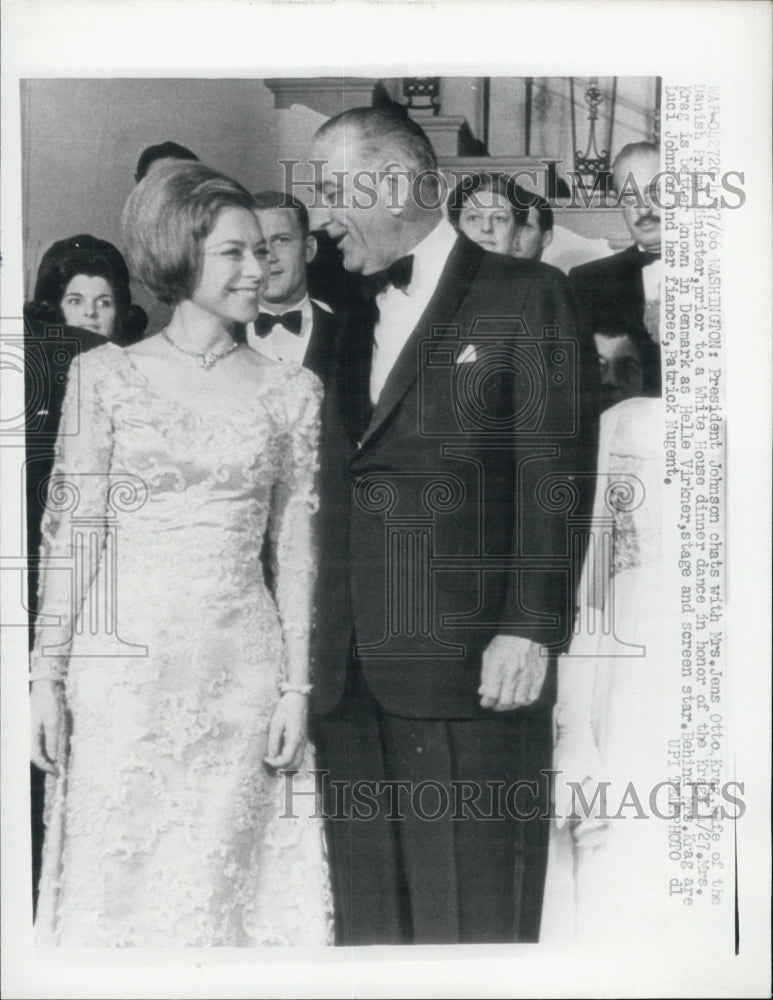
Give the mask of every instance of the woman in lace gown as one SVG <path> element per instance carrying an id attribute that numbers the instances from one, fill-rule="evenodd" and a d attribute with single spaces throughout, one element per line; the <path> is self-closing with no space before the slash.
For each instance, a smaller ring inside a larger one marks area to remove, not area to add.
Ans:
<path id="1" fill-rule="evenodd" d="M 306 369 L 273 363 L 231 339 L 235 326 L 256 318 L 263 246 L 248 192 L 198 162 L 162 167 L 139 184 L 128 200 L 123 221 L 130 264 L 141 279 L 175 310 L 167 330 L 123 351 L 110 343 L 78 358 L 71 369 L 43 530 L 40 612 L 32 663 L 32 761 L 48 772 L 47 825 L 36 927 L 38 945 L 234 946 L 331 943 L 330 905 L 321 820 L 315 814 L 313 796 L 288 793 L 312 789 L 306 733 L 313 554 L 311 533 L 320 384 Z M 273 541 L 275 594 L 265 588 L 259 552 L 267 529 Z M 289 787 L 282 769 L 299 769 Z"/>
<path id="2" fill-rule="evenodd" d="M 557 741 L 554 755 L 556 822 L 552 828 L 540 942 L 571 940 L 641 947 L 663 930 L 667 904 L 668 822 L 653 815 L 648 794 L 657 783 L 667 780 L 666 690 L 662 646 L 661 472 L 662 444 L 661 399 L 632 397 L 602 414 L 599 448 L 599 474 L 592 533 L 580 588 L 578 628 L 568 655 L 560 657 L 558 698 L 555 714 Z M 580 798 L 573 799 L 568 782 L 580 783 L 590 804 L 601 782 L 607 782 L 605 815 L 600 812 L 598 799 L 586 819 Z M 664 793 L 656 801 L 661 813 L 669 811 Z M 633 794 L 649 819 L 634 819 L 639 812 Z"/>

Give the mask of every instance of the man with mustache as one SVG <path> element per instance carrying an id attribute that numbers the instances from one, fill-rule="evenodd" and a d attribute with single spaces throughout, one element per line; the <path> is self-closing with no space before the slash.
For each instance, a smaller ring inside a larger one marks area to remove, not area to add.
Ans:
<path id="1" fill-rule="evenodd" d="M 591 338 L 580 331 L 564 275 L 535 261 L 486 252 L 452 227 L 442 212 L 443 194 L 434 151 L 421 127 L 398 111 L 361 107 L 332 118 L 317 132 L 309 159 L 319 168 L 316 184 L 324 228 L 343 254 L 347 299 L 341 343 L 323 407 L 320 465 L 319 564 L 313 673 L 317 747 L 329 826 L 339 945 L 532 941 L 538 937 L 546 852 L 546 771 L 551 757 L 549 656 L 569 638 L 574 600 L 569 517 L 588 515 L 597 426 L 598 362 Z"/>
<path id="2" fill-rule="evenodd" d="M 638 330 L 657 344 L 659 335 L 660 291 L 662 267 L 660 258 L 661 242 L 661 220 L 655 192 L 652 188 L 660 168 L 659 147 L 647 142 L 627 144 L 619 153 L 613 165 L 613 182 L 628 230 L 635 244 L 618 254 L 585 264 L 570 271 L 570 281 L 582 311 L 587 328 L 594 330 L 610 329 L 617 325 Z M 652 380 L 658 381 L 660 373 L 644 373 Z"/>

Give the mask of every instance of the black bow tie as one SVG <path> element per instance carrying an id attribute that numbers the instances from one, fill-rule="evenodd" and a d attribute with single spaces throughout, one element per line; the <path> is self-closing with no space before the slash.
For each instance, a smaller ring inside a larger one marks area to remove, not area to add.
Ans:
<path id="1" fill-rule="evenodd" d="M 640 249 L 640 258 L 642 266 L 646 266 L 654 261 L 661 260 L 661 250 L 652 251 Z"/>
<path id="2" fill-rule="evenodd" d="M 277 315 L 262 312 L 258 315 L 256 323 L 256 331 L 259 337 L 266 337 L 272 330 L 274 326 L 278 324 L 282 326 L 292 333 L 298 335 L 301 333 L 302 323 L 302 310 L 292 310 L 281 315 Z"/>
<path id="3" fill-rule="evenodd" d="M 399 289 L 405 290 L 410 284 L 413 273 L 414 256 L 412 254 L 400 258 L 386 269 L 363 277 L 362 286 L 364 298 L 369 299 L 373 298 L 391 285 Z"/>

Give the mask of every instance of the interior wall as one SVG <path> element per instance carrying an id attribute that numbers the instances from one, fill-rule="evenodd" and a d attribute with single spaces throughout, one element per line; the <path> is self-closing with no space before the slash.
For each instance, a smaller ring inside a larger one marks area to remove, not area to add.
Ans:
<path id="1" fill-rule="evenodd" d="M 112 241 L 121 249 L 120 213 L 133 184 L 137 158 L 145 146 L 171 139 L 193 150 L 201 160 L 243 182 L 251 191 L 277 184 L 278 125 L 271 92 L 259 81 L 237 80 L 59 79 L 23 81 L 21 90 L 23 133 L 23 211 L 26 295 L 31 296 L 39 259 L 53 241 L 84 232 Z"/>
<path id="2" fill-rule="evenodd" d="M 30 298 L 41 255 L 55 240 L 81 233 L 90 233 L 122 247 L 119 214 L 133 186 L 137 157 L 146 146 L 171 139 L 193 150 L 201 160 L 242 182 L 250 191 L 286 187 L 287 175 L 279 160 L 294 159 L 303 163 L 316 128 L 325 120 L 322 114 L 298 103 L 285 110 L 275 109 L 274 96 L 261 80 L 229 79 L 60 79 L 22 81 L 23 217 L 25 257 L 25 293 Z M 521 129 L 523 80 L 514 78 L 492 79 L 492 110 L 490 148 L 515 144 Z M 652 107 L 654 80 L 620 79 L 618 94 L 619 121 L 614 138 L 614 147 L 641 135 L 647 110 Z M 445 79 L 444 113 L 474 116 L 480 96 L 473 85 L 478 79 L 449 78 Z M 162 318 L 158 305 L 140 286 L 133 286 L 134 299 L 148 311 L 153 330 Z M 293 193 L 309 201 L 312 194 L 297 186 Z M 510 114 L 507 123 L 496 116 L 505 107 Z M 307 176 L 307 167 L 299 166 L 298 176 Z M 566 223 L 576 229 L 573 218 Z"/>

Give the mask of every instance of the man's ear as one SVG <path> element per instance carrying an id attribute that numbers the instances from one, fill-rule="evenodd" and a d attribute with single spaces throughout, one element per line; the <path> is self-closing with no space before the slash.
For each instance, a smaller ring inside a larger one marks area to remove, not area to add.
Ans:
<path id="1" fill-rule="evenodd" d="M 386 208 L 394 216 L 401 216 L 406 208 L 411 190 L 412 180 L 412 172 L 403 164 L 398 161 L 390 161 L 379 172 L 379 185 L 381 189 L 381 196 L 386 199 Z"/>
<path id="2" fill-rule="evenodd" d="M 553 240 L 553 229 L 545 231 L 542 235 L 542 249 L 545 250 L 549 246 L 550 246 Z"/>
<path id="3" fill-rule="evenodd" d="M 310 234 L 304 239 L 305 251 L 305 260 L 307 264 L 311 263 L 316 256 L 318 247 L 316 238 Z"/>

